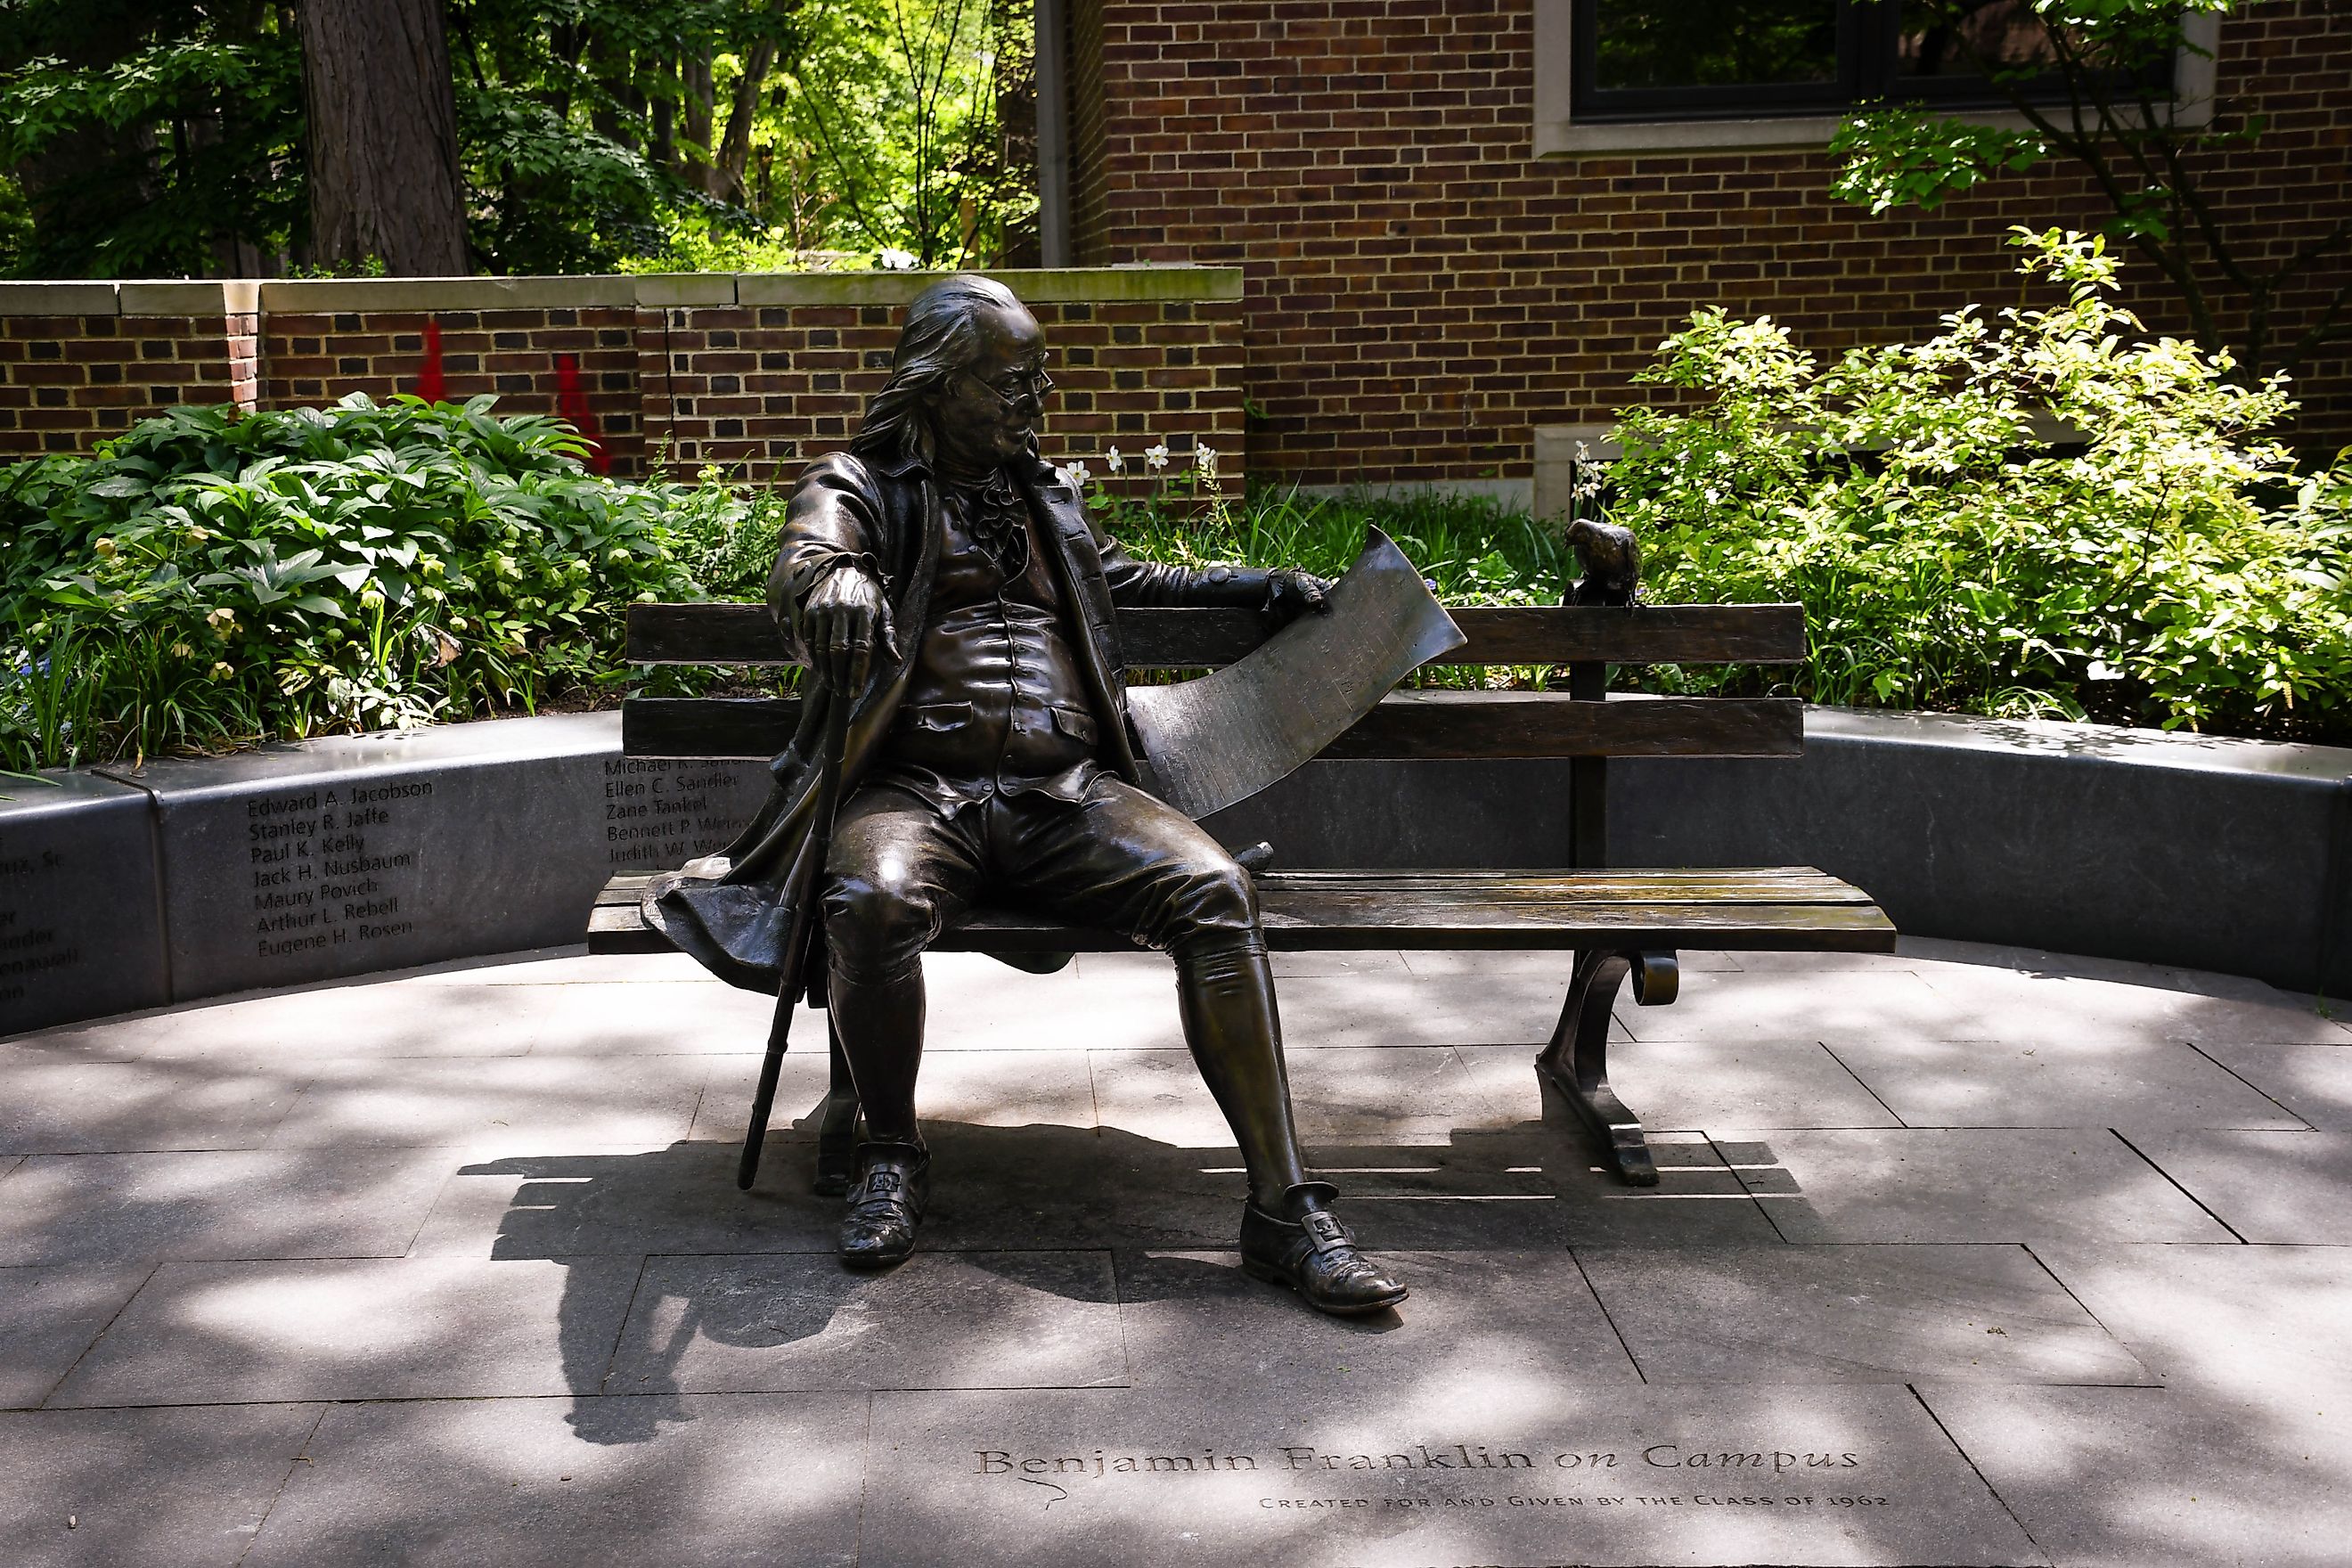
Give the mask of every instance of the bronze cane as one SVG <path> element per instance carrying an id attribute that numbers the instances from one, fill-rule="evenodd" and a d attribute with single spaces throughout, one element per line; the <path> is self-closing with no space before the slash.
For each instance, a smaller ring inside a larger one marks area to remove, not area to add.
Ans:
<path id="1" fill-rule="evenodd" d="M 794 904 L 790 935 L 783 952 L 789 956 L 787 972 L 781 975 L 776 1013 L 751 1109 L 750 1123 L 740 1160 L 737 1179 L 739 1189 L 749 1191 L 755 1181 L 798 997 L 804 986 L 807 956 L 814 929 L 813 909 L 827 853 L 838 802 L 843 759 L 851 703 L 844 694 L 828 692 L 825 732 L 820 757 L 820 778 L 811 826 L 803 884 Z"/>

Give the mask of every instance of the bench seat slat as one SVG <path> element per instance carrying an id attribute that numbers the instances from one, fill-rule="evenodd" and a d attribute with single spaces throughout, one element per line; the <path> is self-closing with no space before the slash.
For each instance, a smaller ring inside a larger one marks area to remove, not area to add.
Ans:
<path id="1" fill-rule="evenodd" d="M 1400 898 L 1383 872 L 1365 873 L 1350 889 L 1349 872 L 1267 873 L 1256 879 L 1268 947 L 1282 951 L 1395 948 L 1544 949 L 1625 946 L 1870 952 L 1892 952 L 1895 931 L 1882 911 L 1845 883 L 1804 868 L 1717 870 L 1713 886 L 1693 877 L 1676 893 L 1642 883 L 1643 872 L 1562 871 L 1550 878 L 1547 897 L 1530 888 L 1499 898 L 1493 884 L 1470 872 L 1444 896 L 1444 872 L 1426 873 L 1415 896 Z M 1129 944 L 1108 933 L 1011 910 L 978 910 L 954 924 L 936 946 L 941 951 L 1129 951 Z M 644 925 L 635 903 L 646 881 L 642 873 L 614 879 L 590 920 L 592 952 L 666 952 L 664 939 Z M 1769 897 L 1773 879 L 1787 886 Z"/>
<path id="2" fill-rule="evenodd" d="M 1430 661 L 1434 665 L 1542 665 L 1593 660 L 1627 664 L 1794 663 L 1805 658 L 1806 639 L 1801 605 L 1697 605 L 1461 607 L 1449 611 L 1468 639 L 1465 646 Z M 631 662 L 756 666 L 794 664 L 764 605 L 657 604 L 631 606 L 627 620 L 627 657 Z M 1131 609 L 1119 611 L 1120 637 L 1129 665 L 1136 669 L 1221 668 L 1242 658 L 1264 640 L 1265 628 L 1254 611 L 1229 609 Z"/>
<path id="3" fill-rule="evenodd" d="M 1585 755 L 1716 757 L 1795 756 L 1802 753 L 1802 705 L 1793 698 L 1629 698 L 1600 702 L 1574 701 L 1557 692 L 1437 689 L 1394 692 L 1320 754 L 1337 760 L 1435 760 L 1550 758 Z M 788 743 L 798 721 L 797 699 L 689 699 L 638 697 L 624 702 L 623 749 L 631 757 L 766 759 Z"/>

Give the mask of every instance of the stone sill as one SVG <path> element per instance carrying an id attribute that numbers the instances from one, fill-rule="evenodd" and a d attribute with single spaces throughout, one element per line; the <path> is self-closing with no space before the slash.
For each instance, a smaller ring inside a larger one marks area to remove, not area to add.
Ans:
<path id="1" fill-rule="evenodd" d="M 944 274 L 927 272 L 811 272 L 803 273 L 605 275 L 501 278 L 0 282 L 0 316 L 178 316 L 615 308 L 903 305 Z M 1010 269 L 989 273 L 1030 303 L 1106 303 L 1237 300 L 1243 297 L 1243 271 L 1234 268 L 1143 266 L 1087 268 Z"/>

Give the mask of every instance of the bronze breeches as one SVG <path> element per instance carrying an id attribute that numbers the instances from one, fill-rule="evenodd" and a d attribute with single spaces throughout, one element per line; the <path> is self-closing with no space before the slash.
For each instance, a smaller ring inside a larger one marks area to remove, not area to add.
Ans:
<path id="1" fill-rule="evenodd" d="M 1204 942 L 1220 945 L 1255 934 L 1256 912 L 1250 880 L 1212 837 L 1172 807 L 1107 773 L 1073 804 L 1036 793 L 991 796 L 947 818 L 914 795 L 884 784 L 859 790 L 838 816 L 827 861 L 822 900 L 833 967 L 841 976 L 870 986 L 903 978 L 950 922 L 976 902 L 998 903 L 1109 930 L 1154 949 L 1178 954 Z"/>

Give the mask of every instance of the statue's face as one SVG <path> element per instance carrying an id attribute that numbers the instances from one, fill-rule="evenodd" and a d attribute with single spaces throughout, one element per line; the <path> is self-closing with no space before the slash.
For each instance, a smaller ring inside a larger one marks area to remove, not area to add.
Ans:
<path id="1" fill-rule="evenodd" d="M 989 308 L 976 318 L 980 345 L 971 364 L 944 382 L 932 406 L 940 440 L 958 455 L 995 464 L 1009 460 L 1029 447 L 1051 383 L 1043 371 L 1046 349 L 1041 329 L 1026 309 Z"/>

